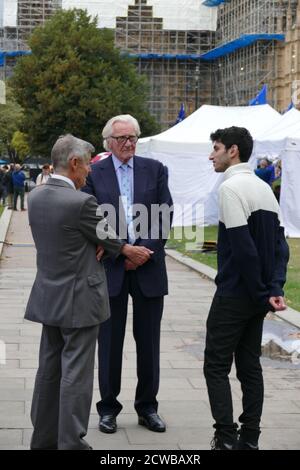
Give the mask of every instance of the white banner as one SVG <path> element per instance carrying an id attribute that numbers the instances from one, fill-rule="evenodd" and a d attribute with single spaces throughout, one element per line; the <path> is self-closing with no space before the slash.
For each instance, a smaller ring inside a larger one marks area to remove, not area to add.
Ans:
<path id="1" fill-rule="evenodd" d="M 147 0 L 147 6 L 153 6 L 153 17 L 163 18 L 163 29 L 170 30 L 210 30 L 215 31 L 217 23 L 217 10 L 214 8 L 208 8 L 202 5 L 199 0 Z M 98 14 L 98 23 L 99 27 L 116 28 L 116 16 L 127 17 L 129 5 L 135 5 L 135 0 L 117 0 L 112 2 L 111 0 L 62 0 L 62 5 L 64 9 L 73 8 L 80 8 L 87 9 L 88 13 L 94 16 Z"/>
<path id="2" fill-rule="evenodd" d="M 17 19 L 18 1 L 16 0 L 4 0 L 3 9 L 3 26 L 16 27 L 17 23 Z"/>

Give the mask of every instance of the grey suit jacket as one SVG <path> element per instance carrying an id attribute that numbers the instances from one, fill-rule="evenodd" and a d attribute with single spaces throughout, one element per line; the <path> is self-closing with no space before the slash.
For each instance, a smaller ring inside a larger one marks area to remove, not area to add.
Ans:
<path id="1" fill-rule="evenodd" d="M 89 327 L 100 323 L 109 317 L 110 313 L 105 271 L 101 262 L 96 260 L 96 245 L 101 244 L 110 256 L 118 256 L 123 244 L 111 230 L 110 237 L 115 237 L 99 241 L 96 232 L 96 226 L 104 218 L 96 214 L 98 205 L 94 197 L 82 192 L 74 190 L 68 183 L 53 177 L 44 185 L 36 187 L 28 196 L 28 209 L 29 221 L 37 252 L 37 274 L 26 309 L 25 318 L 48 325 L 69 328 Z M 104 231 L 98 226 L 98 233 Z"/>

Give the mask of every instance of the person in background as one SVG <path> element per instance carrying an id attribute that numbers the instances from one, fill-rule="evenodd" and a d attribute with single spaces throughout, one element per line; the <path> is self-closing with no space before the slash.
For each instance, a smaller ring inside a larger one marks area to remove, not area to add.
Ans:
<path id="1" fill-rule="evenodd" d="M 13 193 L 12 176 L 10 169 L 8 165 L 4 165 L 2 168 L 4 173 L 3 172 L 3 177 L 2 181 L 3 185 L 3 193 L 2 195 L 3 205 L 6 205 L 6 199 L 8 199 L 8 208 L 11 209 L 12 207 L 12 200 L 11 193 Z"/>
<path id="2" fill-rule="evenodd" d="M 5 171 L 4 169 L 0 167 L 0 204 L 1 202 L 1 198 L 2 200 L 3 206 L 5 203 L 5 188 L 3 180 L 4 180 Z"/>
<path id="3" fill-rule="evenodd" d="M 25 176 L 24 172 L 23 172 L 20 164 L 16 164 L 12 175 L 14 190 L 13 210 L 17 211 L 17 204 L 18 198 L 20 195 L 21 205 L 21 211 L 25 211 L 26 210 L 24 206 L 25 186 Z"/>
<path id="4" fill-rule="evenodd" d="M 255 170 L 255 174 L 264 181 L 271 186 L 275 178 L 275 169 L 271 162 L 266 158 L 262 158 L 259 163 L 259 167 Z"/>
<path id="5" fill-rule="evenodd" d="M 278 202 L 280 201 L 281 185 L 281 180 L 282 166 L 281 160 L 279 160 L 276 162 L 275 169 L 275 178 L 272 184 L 272 188 L 275 196 Z"/>
<path id="6" fill-rule="evenodd" d="M 10 164 L 9 166 L 6 165 L 5 181 L 7 192 L 8 209 L 13 209 L 13 208 L 14 188 L 12 175 L 14 170 L 14 164 Z"/>
<path id="7" fill-rule="evenodd" d="M 45 164 L 42 168 L 42 172 L 37 176 L 36 181 L 36 185 L 38 186 L 42 184 L 45 184 L 51 176 L 51 169 L 49 164 Z"/>

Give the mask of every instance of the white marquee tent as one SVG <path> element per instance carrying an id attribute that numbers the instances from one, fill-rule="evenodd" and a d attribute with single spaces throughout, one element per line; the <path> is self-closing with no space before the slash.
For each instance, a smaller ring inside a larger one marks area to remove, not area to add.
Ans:
<path id="1" fill-rule="evenodd" d="M 212 149 L 212 145 L 210 141 L 210 134 L 217 129 L 234 125 L 246 127 L 255 138 L 271 126 L 276 126 L 283 117 L 268 105 L 264 105 L 244 107 L 224 107 L 204 105 L 179 124 L 158 135 L 140 140 L 138 145 L 137 154 L 143 156 L 157 159 L 167 166 L 169 171 L 169 184 L 175 205 L 174 226 L 187 226 L 195 223 L 199 224 L 203 222 L 202 217 L 201 206 L 204 207 L 204 221 L 206 225 L 217 224 L 218 218 L 217 189 L 223 178 L 223 174 L 216 174 L 211 163 L 208 159 Z"/>
<path id="2" fill-rule="evenodd" d="M 256 141 L 252 158 L 253 163 L 258 158 L 266 156 L 272 159 L 275 157 L 282 159 L 282 174 L 280 203 L 283 221 L 286 233 L 290 237 L 295 237 L 300 238 L 300 112 L 293 108 L 288 112 L 282 116 L 280 121 L 263 133 L 259 135 Z"/>

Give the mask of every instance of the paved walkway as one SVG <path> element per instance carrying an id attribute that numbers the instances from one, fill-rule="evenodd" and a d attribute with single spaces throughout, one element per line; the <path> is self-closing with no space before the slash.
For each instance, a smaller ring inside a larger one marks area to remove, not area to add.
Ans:
<path id="1" fill-rule="evenodd" d="M 208 449 L 212 433 L 212 422 L 202 370 L 205 323 L 214 288 L 213 282 L 201 278 L 198 274 L 173 260 L 168 259 L 170 294 L 167 298 L 162 326 L 161 351 L 161 382 L 159 396 L 159 412 L 169 425 L 165 434 L 153 433 L 137 425 L 137 418 L 133 408 L 134 391 L 136 383 L 135 362 L 135 347 L 131 332 L 133 323 L 129 317 L 125 347 L 121 400 L 125 407 L 118 419 L 119 431 L 113 435 L 102 434 L 97 430 L 98 417 L 94 406 L 99 396 L 96 379 L 94 385 L 94 395 L 89 430 L 87 438 L 94 449 L 145 449 L 149 450 L 180 449 Z M 24 311 L 35 273 L 35 248 L 28 246 L 9 246 L 4 249 L 0 266 L 0 340 L 6 343 L 7 357 L 6 365 L 0 365 L 0 449 L 28 449 L 31 433 L 30 410 L 33 385 L 37 365 L 40 325 L 23 320 Z M 266 395 L 262 427 L 261 449 L 300 449 L 300 370 L 289 368 L 269 360 L 264 367 Z M 32 244 L 26 213 L 17 212 L 13 214 L 7 238 L 11 243 Z M 240 411 L 240 387 L 233 374 L 232 383 L 236 417 Z"/>

